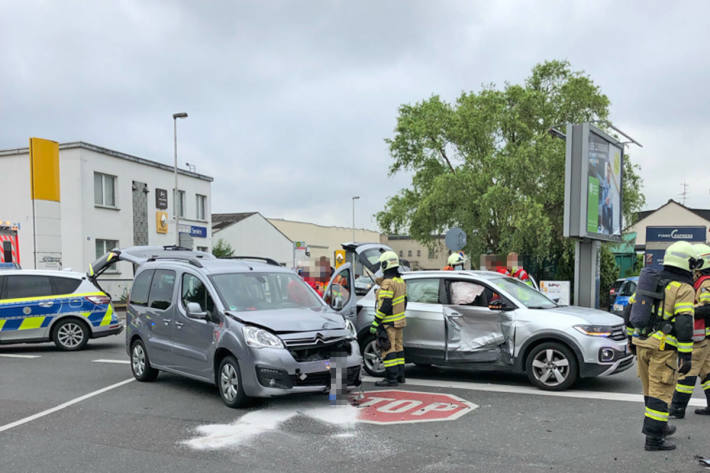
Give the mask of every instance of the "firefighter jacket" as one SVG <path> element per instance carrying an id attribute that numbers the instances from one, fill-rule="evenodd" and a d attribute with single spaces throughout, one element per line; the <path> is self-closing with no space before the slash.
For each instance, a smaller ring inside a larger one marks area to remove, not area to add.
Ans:
<path id="1" fill-rule="evenodd" d="M 397 328 L 406 327 L 406 321 L 405 315 L 406 305 L 406 284 L 400 276 L 382 279 L 379 288 L 376 292 L 376 307 L 375 318 L 372 324 L 376 327 L 381 324 L 387 325 L 391 325 Z"/>
<path id="2" fill-rule="evenodd" d="M 695 321 L 694 340 L 697 341 L 701 340 L 701 336 L 703 331 L 706 338 L 710 338 L 710 276 L 704 275 L 696 281 L 694 286 L 696 291 L 695 296 L 696 305 L 695 310 Z"/>
<path id="3" fill-rule="evenodd" d="M 680 353 L 692 353 L 693 344 L 692 340 L 695 292 L 692 286 L 687 282 L 672 280 L 666 286 L 664 290 L 664 298 L 656 314 L 656 323 L 648 337 L 640 337 L 634 334 L 633 341 L 635 345 L 661 350 L 675 349 Z M 636 293 L 629 300 L 630 304 L 634 304 Z"/>

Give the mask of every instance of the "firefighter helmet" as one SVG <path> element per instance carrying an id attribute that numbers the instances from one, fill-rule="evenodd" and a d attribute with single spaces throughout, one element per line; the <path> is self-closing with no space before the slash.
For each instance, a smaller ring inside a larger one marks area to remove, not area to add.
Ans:
<path id="1" fill-rule="evenodd" d="M 698 258 L 697 259 L 698 251 L 691 243 L 684 241 L 680 241 L 672 244 L 666 249 L 663 260 L 663 265 L 675 267 L 689 272 L 702 265 L 702 259 Z"/>
<path id="2" fill-rule="evenodd" d="M 379 260 L 381 267 L 383 271 L 394 268 L 399 266 L 399 259 L 397 255 L 394 251 L 385 251 L 380 255 Z"/>
<path id="3" fill-rule="evenodd" d="M 458 252 L 454 252 L 456 253 L 453 253 L 449 256 L 447 261 L 449 266 L 455 267 L 455 266 L 459 265 L 463 265 L 465 260 L 462 254 Z"/>
<path id="4" fill-rule="evenodd" d="M 710 247 L 706 244 L 701 243 L 693 245 L 697 252 L 696 258 L 702 260 L 703 262 L 702 266 L 695 268 L 698 269 L 706 270 L 710 269 Z"/>

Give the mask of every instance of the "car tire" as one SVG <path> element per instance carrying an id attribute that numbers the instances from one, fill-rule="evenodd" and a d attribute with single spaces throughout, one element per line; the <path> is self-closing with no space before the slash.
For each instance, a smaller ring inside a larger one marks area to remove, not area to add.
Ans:
<path id="1" fill-rule="evenodd" d="M 248 402 L 248 397 L 244 391 L 241 375 L 238 363 L 235 357 L 228 355 L 223 358 L 219 366 L 216 378 L 217 385 L 220 396 L 225 404 L 231 408 L 238 408 L 243 406 Z"/>
<path id="2" fill-rule="evenodd" d="M 90 335 L 89 329 L 86 323 L 74 318 L 68 318 L 59 321 L 53 328 L 52 333 L 52 340 L 59 349 L 65 351 L 77 351 L 82 349 L 87 345 Z"/>
<path id="3" fill-rule="evenodd" d="M 135 340 L 131 346 L 131 358 L 130 360 L 131 370 L 135 379 L 141 382 L 151 382 L 156 380 L 160 371 L 152 367 L 151 367 L 147 351 L 146 351 L 145 346 L 141 340 Z"/>
<path id="4" fill-rule="evenodd" d="M 370 335 L 361 340 L 360 347 L 363 359 L 363 367 L 368 374 L 375 377 L 382 377 L 385 373 L 385 369 L 380 356 L 379 351 L 376 346 L 376 336 Z"/>
<path id="5" fill-rule="evenodd" d="M 568 389 L 577 381 L 578 375 L 578 369 L 577 360 L 574 354 L 567 346 L 557 342 L 544 342 L 532 348 L 529 353 L 526 360 L 526 371 L 528 378 L 533 385 L 543 390 L 560 391 Z"/>

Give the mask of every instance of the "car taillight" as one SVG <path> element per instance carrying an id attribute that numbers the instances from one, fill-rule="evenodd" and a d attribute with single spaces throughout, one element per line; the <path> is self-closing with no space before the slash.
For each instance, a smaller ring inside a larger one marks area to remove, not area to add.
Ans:
<path id="1" fill-rule="evenodd" d="M 109 304 L 111 301 L 110 297 L 109 297 L 105 295 L 101 296 L 97 295 L 92 295 L 94 296 L 86 296 L 85 299 L 97 305 L 102 305 Z"/>

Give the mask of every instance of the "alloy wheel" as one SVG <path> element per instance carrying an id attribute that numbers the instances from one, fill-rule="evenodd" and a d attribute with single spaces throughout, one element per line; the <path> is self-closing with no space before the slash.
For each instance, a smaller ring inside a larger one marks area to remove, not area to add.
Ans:
<path id="1" fill-rule="evenodd" d="M 535 357 L 532 363 L 533 374 L 538 381 L 543 384 L 550 387 L 557 386 L 565 382 L 569 375 L 570 367 L 570 362 L 566 356 L 561 352 L 552 348 L 548 348 L 539 352 Z"/>
<path id="2" fill-rule="evenodd" d="M 57 330 L 57 338 L 63 346 L 70 349 L 78 347 L 82 343 L 85 336 L 83 328 L 78 323 L 72 322 L 66 322 Z"/>
<path id="3" fill-rule="evenodd" d="M 140 343 L 136 343 L 133 349 L 132 356 L 132 365 L 134 372 L 137 377 L 141 377 L 145 370 L 146 362 L 145 357 L 145 353 L 142 346 Z"/>
<path id="4" fill-rule="evenodd" d="M 363 360 L 365 364 L 369 371 L 376 373 L 384 373 L 385 369 L 384 365 L 381 358 L 380 354 L 376 346 L 376 340 L 372 340 L 368 342 L 363 351 Z"/>
<path id="5" fill-rule="evenodd" d="M 229 363 L 225 363 L 222 368 L 220 375 L 220 387 L 223 397 L 229 402 L 233 402 L 236 398 L 238 393 L 239 383 L 237 373 L 234 367 Z"/>

